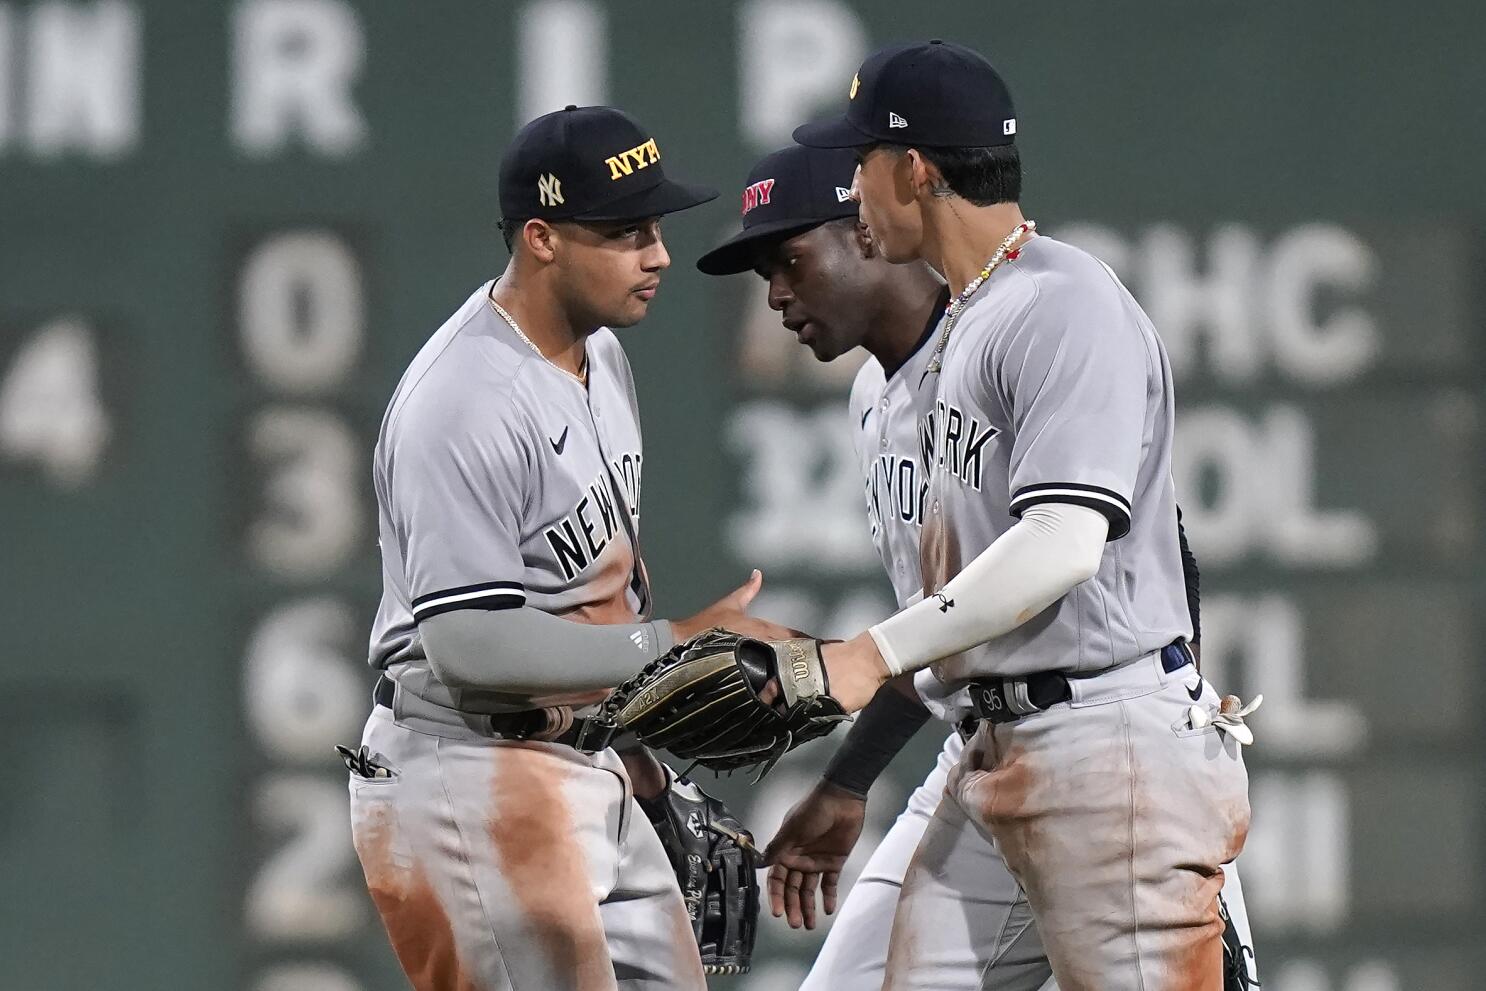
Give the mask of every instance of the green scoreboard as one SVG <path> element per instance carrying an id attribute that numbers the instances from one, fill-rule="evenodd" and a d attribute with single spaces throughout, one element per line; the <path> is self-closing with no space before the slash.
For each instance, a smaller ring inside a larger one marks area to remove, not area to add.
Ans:
<path id="1" fill-rule="evenodd" d="M 1480 127 L 1486 67 L 1464 40 L 1486 32 L 1486 13 L 1460 0 L 1404 9 L 1392 4 L 1012 4 L 813 0 L 450 0 L 0 0 L 0 627 L 0 746 L 14 787 L 0 803 L 0 989 L 391 991 L 404 986 L 362 886 L 347 830 L 345 778 L 331 745 L 356 739 L 369 706 L 366 641 L 380 586 L 369 456 L 384 405 L 406 361 L 470 289 L 503 267 L 494 194 L 499 152 L 521 121 L 568 103 L 615 102 L 652 127 L 669 172 L 724 189 L 720 202 L 666 222 L 673 264 L 647 323 L 622 334 L 638 378 L 647 442 L 643 528 L 662 615 L 687 615 L 762 567 L 761 613 L 826 635 L 855 631 L 892 610 L 851 453 L 844 398 L 859 358 L 820 366 L 780 327 L 756 278 L 703 279 L 690 262 L 738 222 L 735 197 L 753 158 L 786 143 L 792 126 L 840 104 L 862 54 L 890 39 L 952 37 L 990 53 L 1016 93 L 1030 217 L 1109 262 L 1146 306 L 1169 347 L 1180 393 L 1176 480 L 1203 575 L 1204 665 L 1219 689 L 1266 696 L 1249 756 L 1255 821 L 1242 865 L 1266 991 L 1465 991 L 1486 971 L 1482 700 L 1483 514 L 1486 150 Z M 831 743 L 794 754 L 757 788 L 726 778 L 716 788 L 764 835 L 812 779 Z M 796 988 L 820 940 L 767 920 L 752 975 L 717 986 L 772 991 Z M 927 728 L 879 785 L 854 873 L 930 765 L 943 736 Z"/>

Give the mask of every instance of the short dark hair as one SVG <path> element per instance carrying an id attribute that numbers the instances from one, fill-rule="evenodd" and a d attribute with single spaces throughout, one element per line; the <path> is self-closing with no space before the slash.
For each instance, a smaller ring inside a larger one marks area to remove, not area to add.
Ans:
<path id="1" fill-rule="evenodd" d="M 514 254 L 514 241 L 517 233 L 524 227 L 525 219 L 502 218 L 497 225 L 502 234 L 503 240 L 508 252 Z"/>
<path id="2" fill-rule="evenodd" d="M 916 147 L 921 155 L 937 168 L 943 180 L 934 190 L 936 195 L 957 195 L 977 206 L 1019 202 L 1021 195 L 1022 169 L 1016 145 L 1009 145 L 986 147 Z M 899 154 L 907 150 L 906 146 L 888 145 Z"/>

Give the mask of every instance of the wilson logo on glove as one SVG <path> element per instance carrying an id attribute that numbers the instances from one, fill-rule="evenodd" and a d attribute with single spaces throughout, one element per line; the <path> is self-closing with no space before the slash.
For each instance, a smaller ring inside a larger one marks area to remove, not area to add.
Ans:
<path id="1" fill-rule="evenodd" d="M 713 628 L 677 646 L 614 691 L 604 703 L 601 718 L 620 729 L 632 732 L 646 745 L 718 772 L 760 766 L 757 780 L 762 778 L 784 754 L 805 742 L 825 735 L 850 717 L 830 694 L 816 639 L 767 642 Z M 764 702 L 765 690 L 772 682 L 778 695 Z"/>

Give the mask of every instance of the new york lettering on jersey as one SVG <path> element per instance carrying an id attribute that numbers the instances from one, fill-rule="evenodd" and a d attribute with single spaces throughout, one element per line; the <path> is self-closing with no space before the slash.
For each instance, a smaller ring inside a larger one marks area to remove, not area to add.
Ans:
<path id="1" fill-rule="evenodd" d="M 615 624 L 645 619 L 650 607 L 648 588 L 637 552 L 643 455 L 633 379 L 622 348 L 609 330 L 596 331 L 587 341 L 587 387 L 539 357 L 491 308 L 487 283 L 424 345 L 396 390 L 377 443 L 374 463 L 385 586 L 372 637 L 371 663 L 382 670 L 395 665 L 398 685 L 440 705 L 469 709 L 483 704 L 474 692 L 455 692 L 439 684 L 423 653 L 416 622 L 450 609 L 531 607 L 580 622 Z"/>
<path id="2" fill-rule="evenodd" d="M 581 499 L 571 512 L 557 523 L 544 529 L 543 533 L 566 580 L 571 581 L 602 555 L 616 535 L 625 535 L 625 530 L 619 513 L 638 504 L 638 487 L 641 456 L 639 452 L 626 452 L 588 483 Z M 616 504 L 614 487 L 616 482 L 624 494 L 622 504 Z M 631 521 L 637 528 L 638 514 L 630 508 Z"/>
<path id="3" fill-rule="evenodd" d="M 872 539 L 891 581 L 900 608 L 919 600 L 923 584 L 917 563 L 928 485 L 918 434 L 922 416 L 933 399 L 933 379 L 923 375 L 932 353 L 932 336 L 948 293 L 934 309 L 936 316 L 913 351 L 890 377 L 876 358 L 869 357 L 858 372 L 851 391 L 849 405 L 854 446 L 864 481 L 869 523 Z"/>
<path id="4" fill-rule="evenodd" d="M 925 416 L 919 434 L 921 463 L 933 465 L 937 469 L 944 469 L 978 492 L 981 488 L 985 473 L 984 451 L 988 443 L 999 429 L 976 415 L 973 409 L 967 412 L 937 397 Z M 940 438 L 939 425 L 943 425 L 942 448 L 935 450 Z"/>
<path id="5" fill-rule="evenodd" d="M 1162 344 L 1144 313 L 1110 270 L 1093 256 L 1051 238 L 1038 235 L 1022 248 L 1017 259 L 1000 267 L 964 308 L 947 344 L 941 373 L 928 375 L 937 395 L 919 426 L 920 456 L 931 468 L 921 543 L 924 590 L 933 594 L 1035 505 L 1053 501 L 1088 506 L 1107 516 L 1110 540 L 1098 573 L 1049 608 L 1000 638 L 938 663 L 935 672 L 947 684 L 983 675 L 1014 675 L 1046 670 L 1097 671 L 1134 659 L 1192 632 L 1185 604 L 1168 443 L 1173 427 L 1171 372 Z"/>

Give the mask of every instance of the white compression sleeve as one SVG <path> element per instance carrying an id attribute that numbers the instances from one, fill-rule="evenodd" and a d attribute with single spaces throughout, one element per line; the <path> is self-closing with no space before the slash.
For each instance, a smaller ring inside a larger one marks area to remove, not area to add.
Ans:
<path id="1" fill-rule="evenodd" d="M 928 596 L 868 630 L 893 675 L 917 669 L 1007 633 L 1047 608 L 1075 586 L 1097 574 L 1108 534 L 1108 519 L 1096 510 L 1064 503 L 1046 503 L 1026 509 L 1020 521 L 999 537 L 935 595 Z M 942 608 L 950 600 L 953 608 Z"/>

